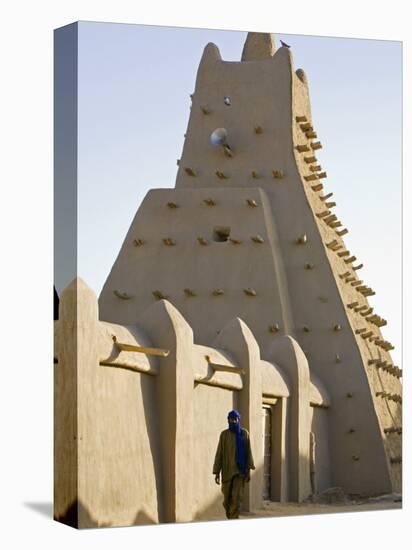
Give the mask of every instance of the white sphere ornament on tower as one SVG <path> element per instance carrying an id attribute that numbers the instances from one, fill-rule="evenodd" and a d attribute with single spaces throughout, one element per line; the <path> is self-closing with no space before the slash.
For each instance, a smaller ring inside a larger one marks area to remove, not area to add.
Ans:
<path id="1" fill-rule="evenodd" d="M 210 140 L 213 146 L 222 146 L 227 144 L 227 130 L 224 128 L 218 128 L 214 130 L 210 136 Z"/>

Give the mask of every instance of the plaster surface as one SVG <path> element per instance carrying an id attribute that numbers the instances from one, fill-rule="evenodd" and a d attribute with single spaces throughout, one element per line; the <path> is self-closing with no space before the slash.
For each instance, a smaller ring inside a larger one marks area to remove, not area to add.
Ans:
<path id="1" fill-rule="evenodd" d="M 137 212 L 98 300 L 81 280 L 76 280 L 63 292 L 55 333 L 55 516 L 64 522 L 74 506 L 75 518 L 67 522 L 79 527 L 189 521 L 222 515 L 220 488 L 213 482 L 212 465 L 219 434 L 225 427 L 228 409 L 239 408 L 243 426 L 249 430 L 256 468 L 245 493 L 243 513 L 262 507 L 264 478 L 262 407 L 269 407 L 272 420 L 270 467 L 272 500 L 303 502 L 310 494 L 310 431 L 316 435 L 315 467 L 318 491 L 337 486 L 349 494 L 374 495 L 401 490 L 401 372 L 392 366 L 389 343 L 384 341 L 379 328 L 385 323 L 367 302 L 373 291 L 358 277 L 361 267 L 343 242 L 346 229 L 333 213 L 326 173 L 317 163 L 316 152 L 321 146 L 311 116 L 308 78 L 302 69 L 295 70 L 289 47 L 276 48 L 271 34 L 249 33 L 240 62 L 224 62 L 216 45 L 207 44 L 200 62 L 184 146 L 178 168 L 175 189 L 150 190 Z M 213 146 L 209 135 L 218 128 L 226 128 L 227 136 L 225 143 Z"/>

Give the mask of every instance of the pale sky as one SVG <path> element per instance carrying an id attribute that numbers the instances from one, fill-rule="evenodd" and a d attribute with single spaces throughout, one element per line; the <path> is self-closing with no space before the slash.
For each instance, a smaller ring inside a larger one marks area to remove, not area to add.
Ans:
<path id="1" fill-rule="evenodd" d="M 204 46 L 211 41 L 219 47 L 223 60 L 239 61 L 246 36 L 245 32 L 83 22 L 79 24 L 79 106 L 78 207 L 79 211 L 78 240 L 78 273 L 98 295 L 116 257 L 135 213 L 149 189 L 174 187 L 177 168 L 176 159 L 180 158 L 190 110 L 190 95 L 193 91 L 197 69 Z M 295 67 L 304 69 L 308 77 L 314 125 L 324 148 L 316 155 L 328 174 L 328 190 L 334 191 L 335 213 L 350 232 L 344 238 L 349 249 L 364 265 L 361 278 L 377 292 L 369 299 L 377 314 L 388 320 L 388 325 L 382 329 L 383 335 L 396 346 L 391 356 L 399 365 L 401 354 L 401 227 L 402 83 L 402 47 L 400 42 L 390 41 L 303 36 L 277 33 L 273 28 L 277 42 L 281 39 L 291 45 Z M 63 278 L 55 282 L 59 292 L 68 283 Z"/>

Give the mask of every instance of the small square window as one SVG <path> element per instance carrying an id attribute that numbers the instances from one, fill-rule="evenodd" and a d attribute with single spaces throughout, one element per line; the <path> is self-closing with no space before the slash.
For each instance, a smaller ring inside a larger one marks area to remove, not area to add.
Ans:
<path id="1" fill-rule="evenodd" d="M 230 227 L 216 226 L 213 230 L 213 240 L 216 242 L 224 242 L 228 241 L 230 234 Z"/>

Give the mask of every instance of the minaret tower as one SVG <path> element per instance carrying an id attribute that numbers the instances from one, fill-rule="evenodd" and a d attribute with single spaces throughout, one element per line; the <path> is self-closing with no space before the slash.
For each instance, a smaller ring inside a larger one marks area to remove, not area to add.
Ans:
<path id="1" fill-rule="evenodd" d="M 344 237 L 348 230 L 334 212 L 336 204 L 332 186 L 315 156 L 322 146 L 312 120 L 307 77 L 302 69 L 294 70 L 291 49 L 285 46 L 276 49 L 272 34 L 249 33 L 239 62 L 225 62 L 214 44 L 205 46 L 198 71 L 184 147 L 179 161 L 175 189 L 156 189 L 149 192 L 140 206 L 102 291 L 99 301 L 101 320 L 131 325 L 154 300 L 163 298 L 171 301 L 192 327 L 197 343 L 210 345 L 224 325 L 235 317 L 241 318 L 250 328 L 258 342 L 262 359 L 276 362 L 273 352 L 274 341 L 283 335 L 290 335 L 299 343 L 307 358 L 310 370 L 327 387 L 331 400 L 328 416 L 331 485 L 343 487 L 348 493 L 374 494 L 401 490 L 401 370 L 393 364 L 390 356 L 391 344 L 384 339 L 379 329 L 386 324 L 367 299 L 375 293 L 360 276 L 362 264 L 345 245 Z"/>

